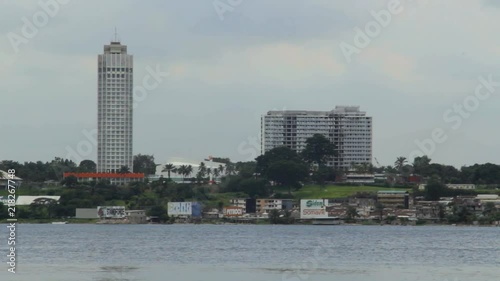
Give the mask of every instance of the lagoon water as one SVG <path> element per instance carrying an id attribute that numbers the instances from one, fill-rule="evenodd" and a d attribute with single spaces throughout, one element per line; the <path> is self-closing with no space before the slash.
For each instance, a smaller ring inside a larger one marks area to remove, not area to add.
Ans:
<path id="1" fill-rule="evenodd" d="M 500 280 L 500 228 L 429 226 L 412 227 L 408 226 L 319 226 L 223 225 L 52 225 L 21 224 L 17 230 L 17 274 L 7 273 L 7 229 L 3 228 L 0 243 L 1 258 L 0 280 L 61 281 L 77 280 L 102 281 L 128 280 L 141 281 L 193 281 L 197 280 L 210 281 L 285 281 L 289 280 L 350 281 L 420 281 Z"/>

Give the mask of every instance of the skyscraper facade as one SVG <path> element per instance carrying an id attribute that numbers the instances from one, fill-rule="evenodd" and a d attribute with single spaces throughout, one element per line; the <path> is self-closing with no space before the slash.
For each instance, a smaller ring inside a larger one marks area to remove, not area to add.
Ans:
<path id="1" fill-rule="evenodd" d="M 97 172 L 119 172 L 122 166 L 126 166 L 132 171 L 133 163 L 133 56 L 127 53 L 127 47 L 116 40 L 104 46 L 104 53 L 98 56 L 98 139 Z"/>
<path id="2" fill-rule="evenodd" d="M 302 151 L 306 145 L 306 140 L 315 134 L 319 134 L 323 135 L 336 145 L 338 155 L 329 161 L 328 165 L 336 168 L 345 170 L 351 168 L 353 164 L 372 163 L 372 117 L 366 116 L 366 112 L 360 111 L 358 106 L 337 106 L 333 111 L 269 111 L 267 115 L 263 115 L 261 121 L 261 154 L 279 146 L 286 146 L 297 152 Z"/>

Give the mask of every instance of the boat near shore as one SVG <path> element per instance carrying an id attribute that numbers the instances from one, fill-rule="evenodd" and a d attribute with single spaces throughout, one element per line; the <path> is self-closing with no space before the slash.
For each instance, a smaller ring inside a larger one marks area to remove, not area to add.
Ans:
<path id="1" fill-rule="evenodd" d="M 67 224 L 67 222 L 65 221 L 63 222 L 52 222 L 52 224 L 58 224 L 56 225 L 63 224 Z"/>

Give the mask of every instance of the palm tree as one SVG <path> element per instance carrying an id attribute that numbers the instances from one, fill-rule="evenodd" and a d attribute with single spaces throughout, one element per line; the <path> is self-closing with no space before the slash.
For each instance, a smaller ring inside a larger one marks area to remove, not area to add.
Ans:
<path id="1" fill-rule="evenodd" d="M 213 176 L 214 176 L 214 180 L 219 177 L 220 173 L 220 172 L 218 168 L 214 168 L 212 172 Z"/>
<path id="2" fill-rule="evenodd" d="M 193 170 L 193 169 L 192 165 L 188 165 L 187 167 L 186 165 L 186 169 L 185 173 L 186 171 L 186 176 L 190 176 L 192 174 Z"/>
<path id="3" fill-rule="evenodd" d="M 226 167 L 225 168 L 226 175 L 231 175 L 235 173 L 235 168 L 233 163 L 227 163 Z"/>
<path id="4" fill-rule="evenodd" d="M 219 174 L 222 175 L 223 174 L 225 169 L 223 165 L 221 163 L 218 168 Z"/>
<path id="5" fill-rule="evenodd" d="M 202 178 L 205 177 L 207 169 L 206 170 L 206 165 L 203 163 L 205 162 L 201 162 L 199 166 L 198 171 L 199 174 Z"/>
<path id="6" fill-rule="evenodd" d="M 170 164 L 166 164 L 162 171 L 163 172 L 167 172 L 168 174 L 168 178 L 169 180 L 171 176 L 171 172 L 175 172 L 176 169 L 174 165 L 169 163 Z"/>
<path id="7" fill-rule="evenodd" d="M 404 157 L 398 157 L 394 164 L 396 169 L 400 172 L 398 173 L 402 173 L 403 168 L 408 162 L 406 158 Z"/>
<path id="8" fill-rule="evenodd" d="M 180 166 L 176 169 L 178 174 L 182 176 L 182 180 L 184 181 L 184 179 L 187 165 L 186 167 L 186 165 L 182 165 Z"/>
<path id="9" fill-rule="evenodd" d="M 212 173 L 212 169 L 211 168 L 207 168 L 206 171 L 207 177 L 211 177 L 210 176 Z"/>

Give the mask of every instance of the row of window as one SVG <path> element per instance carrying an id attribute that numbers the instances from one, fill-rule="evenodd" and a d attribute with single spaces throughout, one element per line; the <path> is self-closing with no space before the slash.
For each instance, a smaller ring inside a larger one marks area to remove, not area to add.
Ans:
<path id="1" fill-rule="evenodd" d="M 101 67 L 97 70 L 100 72 L 111 72 L 109 71 L 116 72 L 124 72 L 131 73 L 133 72 L 133 68 L 115 67 Z"/>

